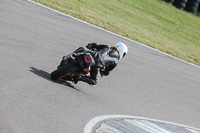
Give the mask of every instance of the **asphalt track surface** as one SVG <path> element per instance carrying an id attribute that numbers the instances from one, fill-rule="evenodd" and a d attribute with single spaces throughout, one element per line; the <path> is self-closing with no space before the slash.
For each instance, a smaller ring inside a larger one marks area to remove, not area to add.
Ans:
<path id="1" fill-rule="evenodd" d="M 0 131 L 4 133 L 26 133 L 52 133 L 56 132 L 63 133 L 79 133 L 83 132 L 85 125 L 93 118 L 102 115 L 107 115 L 118 114 L 140 116 L 169 121 L 200 128 L 200 69 L 178 60 L 134 43 L 125 39 L 96 28 L 42 7 L 34 4 L 25 0 L 1 0 L 0 5 L 0 58 L 1 56 L 0 73 Z M 56 83 L 50 80 L 50 73 L 55 70 L 63 55 L 67 54 L 80 46 L 84 46 L 90 42 L 102 43 L 111 45 L 120 41 L 126 43 L 129 48 L 129 53 L 118 65 L 116 69 L 111 72 L 110 76 L 99 79 L 97 87 L 91 87 L 83 82 L 76 85 L 70 82 L 64 84 Z"/>

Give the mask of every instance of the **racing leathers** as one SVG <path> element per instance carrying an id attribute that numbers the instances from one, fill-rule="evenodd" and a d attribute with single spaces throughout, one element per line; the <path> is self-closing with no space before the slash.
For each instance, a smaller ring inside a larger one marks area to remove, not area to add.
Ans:
<path id="1" fill-rule="evenodd" d="M 96 85 L 97 83 L 97 77 L 99 70 L 102 76 L 106 76 L 109 75 L 110 71 L 112 71 L 117 65 L 120 57 L 119 52 L 117 48 L 113 46 L 109 47 L 111 46 L 101 44 L 93 43 L 89 43 L 86 47 L 88 48 L 86 49 L 92 50 L 90 49 L 95 49 L 96 51 L 94 55 L 93 53 L 93 56 L 95 60 L 95 65 L 92 66 L 90 72 L 90 76 L 84 76 L 74 77 L 74 81 L 75 85 L 78 81 L 88 82 L 87 83 L 91 85 Z M 74 51 L 75 53 L 88 51 L 83 48 L 84 47 L 80 47 Z"/>

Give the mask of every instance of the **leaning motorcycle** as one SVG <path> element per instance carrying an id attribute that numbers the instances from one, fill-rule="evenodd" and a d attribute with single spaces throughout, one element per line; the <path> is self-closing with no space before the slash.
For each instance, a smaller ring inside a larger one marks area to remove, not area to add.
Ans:
<path id="1" fill-rule="evenodd" d="M 65 62 L 65 60 L 56 70 L 51 73 L 51 79 L 54 80 L 62 79 L 70 81 L 73 81 L 73 77 L 75 76 L 79 76 L 83 75 L 84 76 L 88 76 L 89 73 L 92 65 L 94 65 L 95 62 L 93 56 L 88 52 L 84 52 L 80 53 L 72 53 Z"/>

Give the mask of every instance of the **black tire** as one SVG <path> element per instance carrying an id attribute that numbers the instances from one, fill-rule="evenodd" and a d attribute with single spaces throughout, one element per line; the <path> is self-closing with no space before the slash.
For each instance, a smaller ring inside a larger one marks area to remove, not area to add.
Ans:
<path id="1" fill-rule="evenodd" d="M 70 72 L 74 72 L 80 69 L 81 69 L 81 68 L 77 62 L 74 62 L 67 64 L 59 68 L 51 73 L 51 79 L 54 80 L 60 79 L 66 77 L 64 76 L 68 76 L 66 75 L 70 73 Z"/>
<path id="2" fill-rule="evenodd" d="M 199 4 L 200 0 L 188 0 L 188 1 L 184 10 L 188 11 L 186 12 L 195 13 L 196 12 Z"/>
<path id="3" fill-rule="evenodd" d="M 200 13 L 200 3 L 197 10 L 198 13 Z"/>
<path id="4" fill-rule="evenodd" d="M 186 5 L 186 7 L 193 7 L 197 8 L 199 4 L 200 3 L 194 2 L 188 2 Z"/>
<path id="5" fill-rule="evenodd" d="M 186 4 L 181 2 L 175 1 L 173 4 L 174 6 L 180 9 L 184 9 L 186 5 Z"/>
<path id="6" fill-rule="evenodd" d="M 183 10 L 186 10 L 188 12 L 195 13 L 197 9 L 198 8 L 192 7 L 187 7 Z"/>
<path id="7" fill-rule="evenodd" d="M 187 3 L 188 0 L 175 0 L 182 3 Z"/>
<path id="8" fill-rule="evenodd" d="M 200 0 L 188 0 L 190 1 L 198 3 L 200 2 Z"/>
<path id="9" fill-rule="evenodd" d="M 168 3 L 173 3 L 175 1 L 173 0 L 163 0 Z"/>

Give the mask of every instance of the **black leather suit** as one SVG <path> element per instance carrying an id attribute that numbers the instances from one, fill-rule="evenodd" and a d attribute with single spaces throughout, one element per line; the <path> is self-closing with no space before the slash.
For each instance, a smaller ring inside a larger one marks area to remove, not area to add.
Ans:
<path id="1" fill-rule="evenodd" d="M 118 52 L 114 47 L 110 47 L 107 45 L 100 44 L 94 43 L 89 43 L 86 47 L 89 49 L 95 49 L 98 51 L 94 54 L 95 64 L 95 65 L 91 67 L 90 73 L 90 77 L 86 76 L 83 76 L 78 79 L 78 81 L 81 81 L 86 82 L 91 85 L 96 85 L 98 78 L 97 80 L 98 71 L 104 68 L 104 69 L 105 70 L 100 73 L 105 76 L 109 75 L 110 71 L 112 71 L 117 65 L 120 57 Z M 83 48 L 84 47 L 80 47 L 73 52 L 77 53 L 79 52 L 83 52 L 88 51 Z"/>

